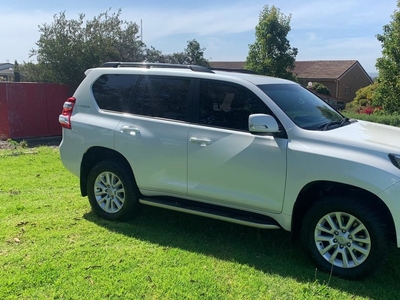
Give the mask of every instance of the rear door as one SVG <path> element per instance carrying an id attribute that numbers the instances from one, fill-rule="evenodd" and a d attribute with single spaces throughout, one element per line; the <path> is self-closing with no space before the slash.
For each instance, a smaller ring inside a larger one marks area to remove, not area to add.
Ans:
<path id="1" fill-rule="evenodd" d="M 125 156 L 131 165 L 138 185 L 144 195 L 167 195 L 186 196 L 187 192 L 187 137 L 189 128 L 188 117 L 188 103 L 190 99 L 192 80 L 188 78 L 153 76 L 143 76 L 139 81 L 132 98 L 132 104 L 128 114 L 124 115 L 116 130 L 115 139 L 115 149 Z"/>

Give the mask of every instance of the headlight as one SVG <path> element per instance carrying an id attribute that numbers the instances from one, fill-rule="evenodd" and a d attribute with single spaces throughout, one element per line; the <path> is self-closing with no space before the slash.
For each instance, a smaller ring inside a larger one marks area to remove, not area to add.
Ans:
<path id="1" fill-rule="evenodd" d="M 400 155 L 392 154 L 390 154 L 388 155 L 393 165 L 400 169 Z"/>

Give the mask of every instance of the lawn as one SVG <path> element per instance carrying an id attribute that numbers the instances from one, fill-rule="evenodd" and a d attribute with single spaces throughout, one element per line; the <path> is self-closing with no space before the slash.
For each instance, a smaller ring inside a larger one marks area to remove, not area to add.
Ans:
<path id="1" fill-rule="evenodd" d="M 79 180 L 62 167 L 57 147 L 40 147 L 26 149 L 0 150 L 0 299 L 329 299 L 400 299 L 400 259 L 398 250 L 394 248 L 385 267 L 375 276 L 363 281 L 353 282 L 332 277 L 317 270 L 300 249 L 299 244 L 292 242 L 290 234 L 282 230 L 262 230 L 150 207 L 143 207 L 140 217 L 128 222 L 110 222 L 99 219 L 91 211 L 87 199 L 80 196 Z"/>

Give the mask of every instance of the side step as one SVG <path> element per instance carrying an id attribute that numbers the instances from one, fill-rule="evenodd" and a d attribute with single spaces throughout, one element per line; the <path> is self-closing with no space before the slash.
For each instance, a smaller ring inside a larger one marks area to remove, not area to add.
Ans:
<path id="1" fill-rule="evenodd" d="M 145 205 L 154 206 L 187 213 L 231 222 L 243 225 L 266 229 L 279 229 L 280 227 L 276 221 L 270 217 L 255 213 L 233 209 L 210 204 L 170 197 L 143 197 L 138 201 Z"/>

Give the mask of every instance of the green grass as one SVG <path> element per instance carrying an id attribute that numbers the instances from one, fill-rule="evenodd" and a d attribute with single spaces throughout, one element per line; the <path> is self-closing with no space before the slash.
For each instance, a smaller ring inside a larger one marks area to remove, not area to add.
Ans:
<path id="1" fill-rule="evenodd" d="M 91 211 L 87 199 L 80 196 L 78 180 L 62 166 L 57 148 L 39 147 L 40 148 L 0 150 L 0 299 L 340 299 L 400 299 L 400 260 L 398 250 L 393 249 L 388 262 L 379 274 L 364 281 L 353 282 L 335 278 L 318 271 L 299 249 L 299 244 L 291 242 L 290 234 L 282 230 L 262 230 L 144 206 L 140 217 L 128 222 L 110 222 L 97 218 Z"/>

